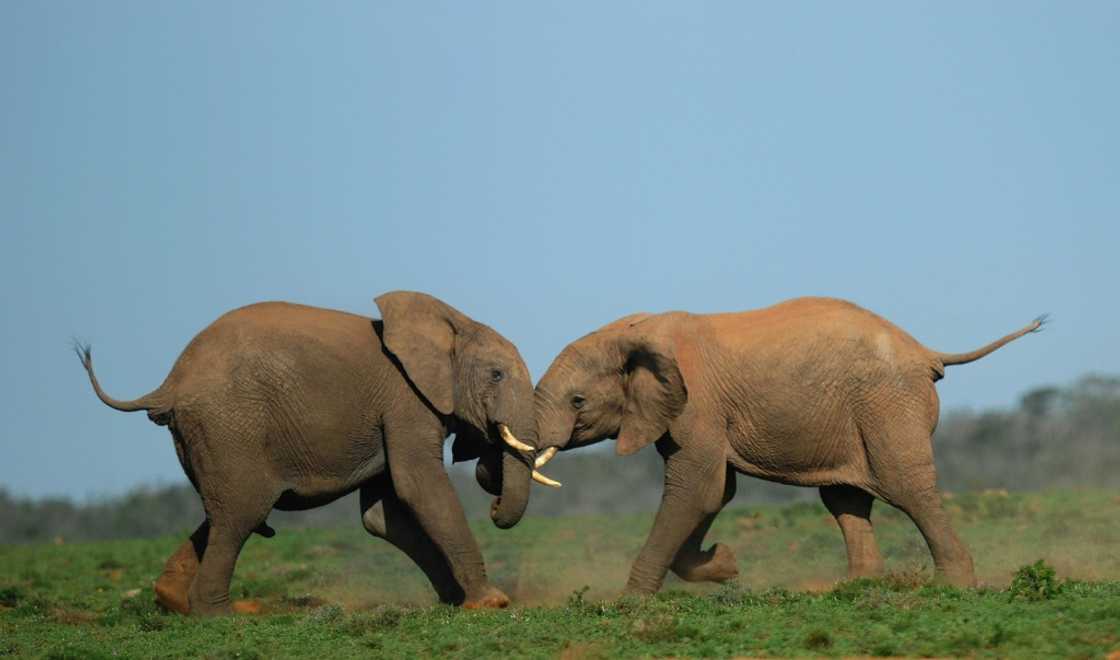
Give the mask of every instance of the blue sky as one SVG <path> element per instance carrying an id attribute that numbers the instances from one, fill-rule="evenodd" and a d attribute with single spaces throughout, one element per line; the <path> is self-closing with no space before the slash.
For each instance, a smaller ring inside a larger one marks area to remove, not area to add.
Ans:
<path id="1" fill-rule="evenodd" d="M 1007 406 L 1035 385 L 1069 382 L 1088 371 L 1119 373 L 1117 292 L 1120 203 L 1120 5 L 1110 2 L 890 3 L 704 3 L 32 2 L 0 3 L 0 219 L 0 280 L 4 301 L 0 485 L 20 495 L 102 495 L 183 478 L 166 431 L 97 403 L 67 342 L 74 335 L 93 342 L 98 373 L 108 392 L 126 399 L 154 389 L 191 336 L 230 307 L 278 298 L 376 315 L 372 297 L 390 289 L 426 290 L 492 326 L 517 343 L 536 377 L 568 340 L 634 311 L 747 309 L 806 294 L 846 297 L 882 314 L 937 350 L 965 351 L 1023 325 L 1042 311 L 1054 314 L 1053 326 L 971 366 L 953 368 L 939 387 L 945 408 Z"/>

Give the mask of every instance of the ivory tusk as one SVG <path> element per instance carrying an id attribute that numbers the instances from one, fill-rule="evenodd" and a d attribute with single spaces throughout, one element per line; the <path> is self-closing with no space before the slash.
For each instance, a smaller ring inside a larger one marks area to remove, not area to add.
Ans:
<path id="1" fill-rule="evenodd" d="M 532 479 L 540 484 L 556 488 L 561 487 L 561 483 L 550 478 L 542 474 L 535 470 L 532 470 Z"/>
<path id="2" fill-rule="evenodd" d="M 505 424 L 499 424 L 498 427 L 502 440 L 511 447 L 518 450 L 528 452 L 535 452 L 535 448 L 518 440 Z"/>
<path id="3" fill-rule="evenodd" d="M 535 460 L 534 467 L 539 468 L 543 466 L 553 458 L 558 451 L 558 447 L 549 447 L 540 455 Z"/>

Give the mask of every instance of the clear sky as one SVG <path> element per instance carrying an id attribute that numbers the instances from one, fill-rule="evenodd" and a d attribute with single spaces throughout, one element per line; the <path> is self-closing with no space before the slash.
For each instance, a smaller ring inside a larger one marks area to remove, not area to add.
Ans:
<path id="1" fill-rule="evenodd" d="M 626 2 L 53 2 L 9 0 L 0 4 L 0 286 L 3 292 L 0 486 L 25 495 L 118 493 L 138 484 L 183 479 L 166 430 L 99 404 L 68 344 L 73 335 L 93 342 L 98 375 L 110 394 L 129 399 L 157 387 L 190 337 L 224 311 L 253 301 L 283 299 L 376 315 L 373 296 L 393 288 L 429 291 L 508 336 L 538 377 L 567 341 L 634 311 L 746 309 L 805 294 L 842 296 L 875 310 L 939 351 L 969 350 L 1050 311 L 1053 325 L 974 365 L 954 368 L 939 386 L 945 408 L 1009 406 L 1033 386 L 1070 382 L 1088 371 L 1120 373 L 1118 285 L 1120 281 L 1120 4 L 1113 2 L 864 3 Z"/>

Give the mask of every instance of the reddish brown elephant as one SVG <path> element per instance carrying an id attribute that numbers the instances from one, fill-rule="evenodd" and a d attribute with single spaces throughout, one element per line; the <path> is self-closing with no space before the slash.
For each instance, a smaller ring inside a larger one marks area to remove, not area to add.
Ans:
<path id="1" fill-rule="evenodd" d="M 207 519 L 173 556 L 155 585 L 157 600 L 169 609 L 196 615 L 230 611 L 229 586 L 237 556 L 251 532 L 272 535 L 265 520 L 272 509 L 295 510 L 319 506 L 358 489 L 365 529 L 399 547 L 423 569 L 442 601 L 474 607 L 504 607 L 509 599 L 488 580 L 481 555 L 443 465 L 443 443 L 450 433 L 456 433 L 456 458 L 479 458 L 479 484 L 499 497 L 490 511 L 495 525 L 507 529 L 518 522 L 527 506 L 535 439 L 532 381 L 517 348 L 496 332 L 429 295 L 396 291 L 376 298 L 383 317 L 380 321 L 339 311 L 276 302 L 251 305 L 227 313 L 197 335 L 180 356 L 164 382 L 154 392 L 133 401 L 118 401 L 104 394 L 95 378 L 88 347 L 78 352 L 96 393 L 105 404 L 122 411 L 146 410 L 151 421 L 169 427 L 181 465 L 201 497 Z"/>
<path id="2" fill-rule="evenodd" d="M 975 361 L 1018 337 L 1041 328 L 1043 319 L 971 353 L 949 354 L 932 351 L 886 320 L 849 302 L 825 298 L 800 298 L 763 309 L 739 313 L 704 315 L 677 312 L 623 318 L 566 346 L 535 388 L 541 465 L 560 450 L 617 437 L 617 453 L 628 455 L 654 442 L 665 461 L 664 492 L 654 526 L 630 573 L 627 592 L 655 593 L 669 568 L 685 580 L 723 581 L 738 575 L 735 559 L 728 547 L 718 543 L 703 552 L 701 544 L 715 516 L 734 494 L 736 472 L 799 486 L 819 487 L 823 502 L 838 522 L 846 542 L 850 576 L 873 575 L 883 568 L 869 519 L 874 497 L 903 510 L 917 525 L 928 544 L 939 577 L 955 585 L 973 585 L 975 580 L 971 557 L 950 526 L 937 489 L 931 437 L 938 420 L 939 404 L 934 383 L 944 376 L 944 367 Z"/>

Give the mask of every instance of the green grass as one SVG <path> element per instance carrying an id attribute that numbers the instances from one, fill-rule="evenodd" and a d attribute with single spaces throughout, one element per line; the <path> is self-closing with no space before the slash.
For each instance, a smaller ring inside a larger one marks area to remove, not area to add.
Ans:
<path id="1" fill-rule="evenodd" d="M 966 591 L 931 585 L 928 552 L 910 521 L 888 507 L 877 505 L 874 521 L 890 574 L 884 579 L 843 582 L 845 559 L 840 533 L 821 505 L 729 509 L 721 515 L 709 536 L 734 548 L 742 575 L 734 585 L 692 585 L 670 578 L 661 594 L 649 600 L 615 599 L 652 520 L 650 515 L 609 518 L 529 519 L 507 533 L 481 522 L 475 526 L 492 577 L 518 604 L 507 611 L 470 612 L 437 605 L 421 575 L 400 553 L 359 529 L 280 530 L 275 539 L 252 538 L 243 552 L 232 590 L 234 598 L 259 601 L 264 614 L 200 621 L 162 613 L 152 602 L 151 582 L 182 537 L 68 545 L 0 546 L 0 654 L 58 657 L 147 656 L 262 657 L 444 656 L 455 657 L 557 657 L 789 655 L 892 655 L 1038 657 L 1101 657 L 1120 646 L 1120 497 L 1099 491 L 1012 495 L 1000 493 L 958 495 L 947 500 L 959 533 L 972 551 L 983 587 Z"/>

